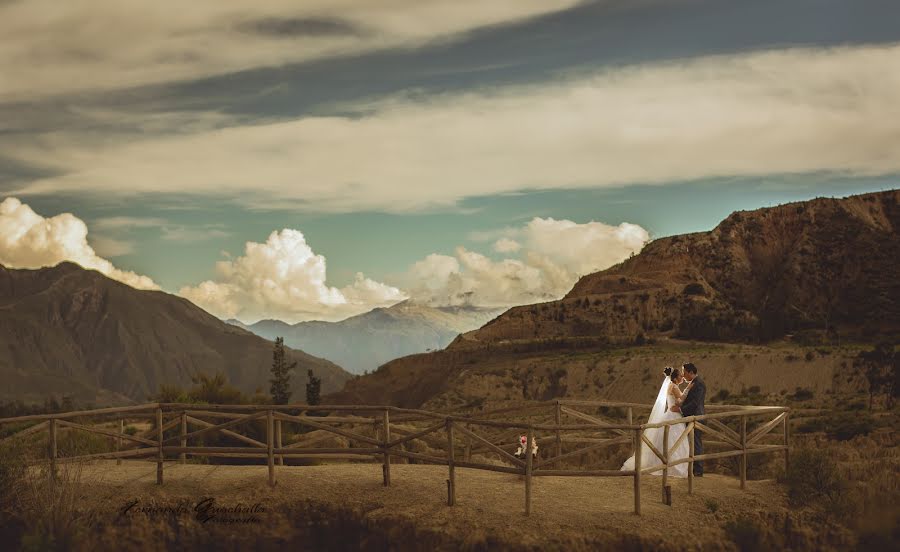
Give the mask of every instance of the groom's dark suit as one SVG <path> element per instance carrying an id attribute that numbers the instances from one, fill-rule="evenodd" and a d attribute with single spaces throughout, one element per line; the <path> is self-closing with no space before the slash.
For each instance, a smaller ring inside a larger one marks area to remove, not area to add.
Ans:
<path id="1" fill-rule="evenodd" d="M 705 414 L 705 406 L 704 408 L 706 389 L 705 384 L 698 375 L 693 381 L 690 390 L 681 407 L 681 412 L 684 417 Z M 703 448 L 701 434 L 703 432 L 694 430 L 694 451 L 695 455 L 699 455 L 703 453 Z M 702 461 L 694 462 L 693 475 L 703 475 L 703 465 Z"/>

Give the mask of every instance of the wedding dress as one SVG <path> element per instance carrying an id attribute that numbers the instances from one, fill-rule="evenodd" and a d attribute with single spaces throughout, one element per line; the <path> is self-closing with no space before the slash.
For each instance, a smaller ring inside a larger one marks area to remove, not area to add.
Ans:
<path id="1" fill-rule="evenodd" d="M 649 424 L 682 418 L 682 414 L 670 410 L 675 403 L 675 399 L 669 391 L 671 383 L 670 377 L 665 377 L 647 422 Z M 644 434 L 657 450 L 663 453 L 664 427 L 645 429 Z M 647 445 L 643 442 L 641 460 L 641 469 L 661 465 L 662 461 L 657 456 Z M 689 442 L 690 436 L 681 441 L 678 447 L 670 452 L 669 457 L 670 461 L 686 458 L 690 455 Z M 669 426 L 668 447 L 675 443 L 686 429 L 687 425 L 683 423 L 678 423 Z M 670 477 L 687 477 L 689 464 L 686 462 L 669 468 L 668 473 Z M 634 454 L 625 461 L 620 470 L 629 471 L 634 469 Z M 662 475 L 662 469 L 650 473 L 654 475 Z"/>

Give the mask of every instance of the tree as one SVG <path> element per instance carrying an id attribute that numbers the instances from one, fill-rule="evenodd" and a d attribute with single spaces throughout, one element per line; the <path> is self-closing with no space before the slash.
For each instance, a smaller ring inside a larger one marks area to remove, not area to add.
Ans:
<path id="1" fill-rule="evenodd" d="M 306 385 L 306 396 L 307 404 L 312 405 L 316 405 L 320 404 L 321 378 L 315 377 L 312 369 L 308 369 L 308 382 Z"/>
<path id="2" fill-rule="evenodd" d="M 277 337 L 275 343 L 273 353 L 273 361 L 271 370 L 272 378 L 270 381 L 270 393 L 272 398 L 273 404 L 288 404 L 292 393 L 290 389 L 290 373 L 297 365 L 297 361 L 288 366 L 285 360 L 285 355 L 284 342 L 282 337 Z"/>

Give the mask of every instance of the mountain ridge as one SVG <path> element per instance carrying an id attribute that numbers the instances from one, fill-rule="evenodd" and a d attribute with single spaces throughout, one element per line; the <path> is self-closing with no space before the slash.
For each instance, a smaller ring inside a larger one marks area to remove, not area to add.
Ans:
<path id="1" fill-rule="evenodd" d="M 12 269 L 0 265 L 0 374 L 8 384 L 0 393 L 0 397 L 38 401 L 49 395 L 70 395 L 84 402 L 106 403 L 140 401 L 157 392 L 161 384 L 189 386 L 191 374 L 223 371 L 232 384 L 246 393 L 267 389 L 273 344 L 245 330 L 228 325 L 183 298 L 155 290 L 138 290 L 71 262 L 64 262 L 52 267 L 36 269 Z M 336 391 L 350 376 L 336 364 L 290 348 L 285 356 L 299 363 L 299 373 L 293 379 L 295 397 L 300 399 L 307 368 L 312 368 L 322 380 L 323 389 Z"/>
<path id="2" fill-rule="evenodd" d="M 461 333 L 478 327 L 506 310 L 483 307 L 433 307 L 406 300 L 387 307 L 379 307 L 337 322 L 309 321 L 290 324 L 282 321 L 265 319 L 248 325 L 236 320 L 225 321 L 269 339 L 283 336 L 286 344 L 331 360 L 353 373 L 360 374 L 373 370 L 382 364 L 400 357 L 444 348 Z"/>

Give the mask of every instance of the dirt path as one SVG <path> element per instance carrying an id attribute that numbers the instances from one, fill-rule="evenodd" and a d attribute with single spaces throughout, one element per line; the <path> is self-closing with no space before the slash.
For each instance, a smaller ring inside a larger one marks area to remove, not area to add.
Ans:
<path id="1" fill-rule="evenodd" d="M 137 500 L 139 505 L 172 504 L 181 500 L 193 504 L 201 497 L 212 497 L 222 506 L 261 504 L 268 510 L 261 517 L 302 502 L 359 512 L 370 527 L 400 522 L 411 523 L 419 530 L 466 537 L 473 542 L 513 542 L 521 545 L 560 548 L 563 542 L 592 543 L 636 539 L 636 546 L 670 543 L 674 548 L 733 549 L 722 529 L 724 522 L 742 513 L 784 508 L 784 496 L 773 481 L 750 481 L 743 492 L 735 478 L 713 475 L 696 479 L 694 496 L 688 496 L 686 479 L 671 479 L 674 507 L 662 505 L 660 477 L 646 476 L 643 488 L 643 516 L 633 515 L 633 478 L 559 477 L 536 477 L 533 486 L 532 516 L 524 517 L 524 482 L 522 477 L 462 468 L 457 468 L 457 506 L 446 506 L 447 467 L 424 465 L 392 465 L 392 487 L 383 487 L 380 464 L 350 464 L 276 467 L 277 486 L 269 488 L 265 466 L 218 466 L 165 464 L 165 485 L 155 485 L 156 464 L 129 460 L 117 467 L 114 461 L 83 465 L 81 477 L 90 490 L 87 497 L 102 514 L 114 517 L 127 503 Z M 709 500 L 717 502 L 717 512 L 710 511 Z"/>

